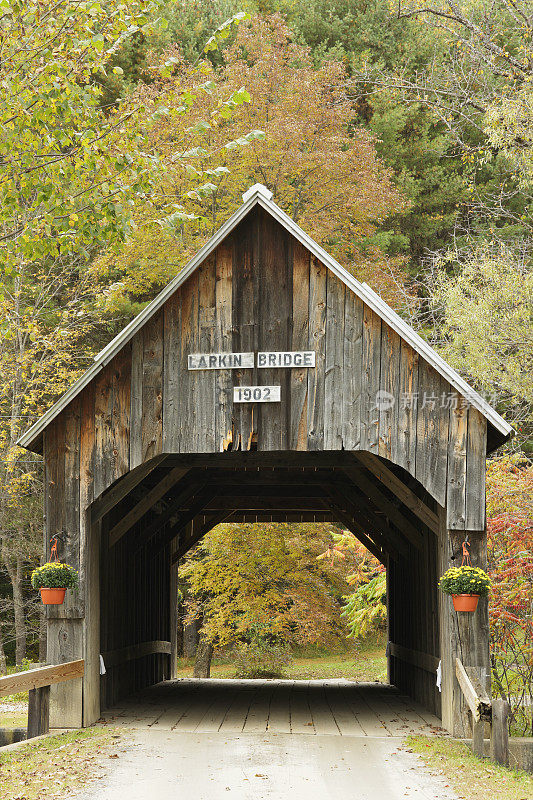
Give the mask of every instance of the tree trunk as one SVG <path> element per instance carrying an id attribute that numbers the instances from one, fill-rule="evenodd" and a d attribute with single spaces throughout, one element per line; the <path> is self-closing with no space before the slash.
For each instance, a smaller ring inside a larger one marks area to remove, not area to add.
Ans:
<path id="1" fill-rule="evenodd" d="M 22 585 L 24 571 L 23 568 L 23 562 L 21 558 L 17 558 L 16 569 L 14 574 L 15 578 L 13 584 L 13 594 L 14 614 L 16 647 L 16 664 L 20 665 L 26 656 L 26 622 L 24 612 L 24 601 Z"/>
<path id="2" fill-rule="evenodd" d="M 210 670 L 213 653 L 213 645 L 202 637 L 201 636 L 196 651 L 196 657 L 194 667 L 194 678 L 210 678 Z"/>
<path id="3" fill-rule="evenodd" d="M 10 579 L 12 587 L 16 647 L 15 660 L 17 665 L 21 664 L 26 655 L 26 624 L 24 612 L 24 601 L 22 584 L 23 576 L 23 562 L 22 558 L 17 557 L 15 561 L 4 557 L 4 563 Z"/>
<path id="4" fill-rule="evenodd" d="M 3 631 L 1 623 L 0 625 L 0 676 L 7 674 L 7 665 L 4 647 L 3 636 Z"/>
<path id="5" fill-rule="evenodd" d="M 183 653 L 186 658 L 191 658 L 195 656 L 199 641 L 199 630 L 201 625 L 201 621 L 199 619 L 185 625 L 183 631 Z"/>

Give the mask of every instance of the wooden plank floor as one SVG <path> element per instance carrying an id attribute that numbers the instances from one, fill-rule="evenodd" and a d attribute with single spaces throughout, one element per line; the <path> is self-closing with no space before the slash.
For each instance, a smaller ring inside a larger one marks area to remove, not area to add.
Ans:
<path id="1" fill-rule="evenodd" d="M 439 719 L 389 685 L 372 683 L 356 683 L 344 680 L 291 681 L 287 680 L 186 680 L 161 682 L 125 700 L 101 715 L 104 720 L 118 726 L 172 730 L 183 732 L 260 733 L 264 732 L 348 736 L 392 737 L 413 734 L 444 734 Z"/>

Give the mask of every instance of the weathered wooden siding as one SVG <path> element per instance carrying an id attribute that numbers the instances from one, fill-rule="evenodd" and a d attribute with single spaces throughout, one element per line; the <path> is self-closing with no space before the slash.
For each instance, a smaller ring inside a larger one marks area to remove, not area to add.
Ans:
<path id="1" fill-rule="evenodd" d="M 487 421 L 474 409 L 453 408 L 458 398 L 444 379 L 321 264 L 264 212 L 256 211 L 216 250 L 123 350 L 104 368 L 95 383 L 95 448 L 99 455 L 94 467 L 94 497 L 98 496 L 120 476 L 160 453 L 211 453 L 229 449 L 288 450 L 365 450 L 382 456 L 407 469 L 441 505 L 448 507 L 448 528 L 476 530 L 484 528 L 483 480 Z M 192 352 L 282 350 L 301 349 L 316 351 L 316 368 L 304 370 L 274 369 L 187 371 L 187 356 Z M 257 383 L 281 384 L 282 403 L 233 406 L 232 385 Z M 65 424 L 75 425 L 76 408 L 73 403 L 52 426 L 48 439 Z M 390 405 L 376 403 L 380 392 L 392 398 Z M 87 387 L 81 396 L 87 414 Z M 56 446 L 50 458 L 59 459 Z"/>

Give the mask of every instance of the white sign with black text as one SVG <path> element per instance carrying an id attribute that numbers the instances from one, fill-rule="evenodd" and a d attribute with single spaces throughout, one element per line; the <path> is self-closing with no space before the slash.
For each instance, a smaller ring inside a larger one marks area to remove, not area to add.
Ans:
<path id="1" fill-rule="evenodd" d="M 194 370 L 223 369 L 254 368 L 254 352 L 247 353 L 236 353 L 192 354 L 188 356 L 188 370 Z"/>
<path id="2" fill-rule="evenodd" d="M 257 368 L 298 368 L 315 367 L 315 351 L 268 351 L 257 353 Z"/>
<path id="3" fill-rule="evenodd" d="M 233 400 L 235 403 L 276 402 L 280 402 L 280 386 L 235 386 L 233 389 Z"/>

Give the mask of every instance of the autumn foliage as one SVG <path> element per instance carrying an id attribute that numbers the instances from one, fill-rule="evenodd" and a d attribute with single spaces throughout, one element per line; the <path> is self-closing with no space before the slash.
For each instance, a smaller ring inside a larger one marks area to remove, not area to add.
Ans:
<path id="1" fill-rule="evenodd" d="M 165 54 L 173 67 L 170 75 L 138 88 L 137 97 L 147 119 L 160 112 L 157 125 L 140 125 L 146 149 L 165 162 L 165 176 L 136 207 L 137 229 L 119 257 L 108 255 L 95 264 L 95 273 L 101 277 L 110 269 L 117 278 L 113 291 L 107 294 L 108 305 L 119 307 L 125 295 L 146 297 L 172 277 L 242 202 L 241 195 L 256 181 L 265 184 L 273 193 L 275 202 L 358 278 L 367 281 L 388 300 L 396 299 L 402 261 L 389 258 L 371 241 L 377 227 L 386 217 L 408 205 L 391 182 L 392 174 L 378 158 L 372 134 L 354 126 L 356 109 L 347 92 L 347 75 L 342 62 L 330 59 L 317 67 L 308 48 L 296 43 L 279 14 L 266 18 L 257 17 L 239 27 L 234 42 L 224 50 L 222 66 L 204 70 L 186 94 L 190 105 L 186 119 L 178 112 L 185 89 L 191 86 L 191 68 L 175 45 Z M 246 99 L 238 109 L 217 111 L 233 93 L 245 87 Z M 174 203 L 183 207 L 179 214 L 163 222 L 160 208 L 169 208 Z M 197 217 L 196 223 L 184 225 L 183 213 Z M 199 175 L 208 176 L 202 189 L 198 188 Z"/>
<path id="2" fill-rule="evenodd" d="M 489 462 L 487 481 L 487 496 L 489 571 L 492 582 L 490 602 L 491 652 L 494 691 L 510 700 L 517 732 L 527 735 L 532 735 L 533 722 L 530 705 L 522 702 L 533 695 L 533 464 L 515 457 L 498 459 Z"/>

